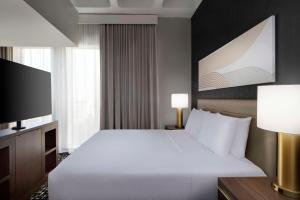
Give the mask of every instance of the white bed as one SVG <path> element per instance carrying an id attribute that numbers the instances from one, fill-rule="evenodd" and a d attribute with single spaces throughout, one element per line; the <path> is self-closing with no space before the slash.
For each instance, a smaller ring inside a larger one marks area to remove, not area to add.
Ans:
<path id="1" fill-rule="evenodd" d="M 187 133 L 183 130 L 179 131 L 155 130 L 110 130 L 99 132 L 62 162 L 59 166 L 50 173 L 48 181 L 49 187 L 49 196 L 50 200 L 149 200 L 167 200 L 217 199 L 217 177 L 222 176 L 266 176 L 262 170 L 247 159 L 237 159 L 230 156 L 223 157 L 215 154 L 195 140 Z"/>

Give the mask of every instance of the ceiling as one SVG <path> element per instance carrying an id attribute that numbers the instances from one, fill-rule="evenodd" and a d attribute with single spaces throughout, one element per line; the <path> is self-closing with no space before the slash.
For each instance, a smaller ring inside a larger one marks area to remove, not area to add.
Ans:
<path id="1" fill-rule="evenodd" d="M 190 18 L 194 13 L 202 1 L 203 0 L 70 0 L 74 5 L 80 14 L 86 14 L 154 14 L 160 17 L 179 17 Z"/>
<path id="2" fill-rule="evenodd" d="M 43 17 L 23 0 L 7 0 L 5 1 L 1 1 L 0 6 L 0 25 L 1 29 L 0 34 L 0 46 L 65 46 L 74 46 L 74 43 L 53 25 Z"/>

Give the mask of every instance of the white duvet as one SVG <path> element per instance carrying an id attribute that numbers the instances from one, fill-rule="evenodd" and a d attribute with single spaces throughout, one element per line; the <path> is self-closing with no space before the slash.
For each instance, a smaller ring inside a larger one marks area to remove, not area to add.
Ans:
<path id="1" fill-rule="evenodd" d="M 213 153 L 199 143 L 183 130 L 179 131 L 155 130 L 110 130 L 99 132 L 68 157 L 51 172 L 48 179 L 50 200 L 170 200 L 217 199 L 217 178 L 221 176 L 265 176 L 262 170 L 246 159 L 239 160 L 232 157 L 221 157 Z"/>

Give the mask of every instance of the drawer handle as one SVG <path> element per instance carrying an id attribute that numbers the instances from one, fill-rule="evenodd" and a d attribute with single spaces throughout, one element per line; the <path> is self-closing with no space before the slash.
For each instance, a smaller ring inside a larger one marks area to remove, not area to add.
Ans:
<path id="1" fill-rule="evenodd" d="M 218 185 L 218 189 L 227 200 L 231 200 L 230 195 L 226 192 L 220 187 Z"/>

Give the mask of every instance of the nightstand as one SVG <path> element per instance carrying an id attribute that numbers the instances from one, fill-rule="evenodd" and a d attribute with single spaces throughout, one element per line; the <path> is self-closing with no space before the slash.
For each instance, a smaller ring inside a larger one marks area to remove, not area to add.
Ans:
<path id="1" fill-rule="evenodd" d="M 165 130 L 180 130 L 184 129 L 184 125 L 183 128 L 177 128 L 176 125 L 166 125 L 165 128 Z"/>
<path id="2" fill-rule="evenodd" d="M 272 189 L 271 182 L 272 182 L 270 178 L 264 177 L 226 177 L 218 179 L 218 199 L 221 200 L 294 200 L 284 196 Z"/>

